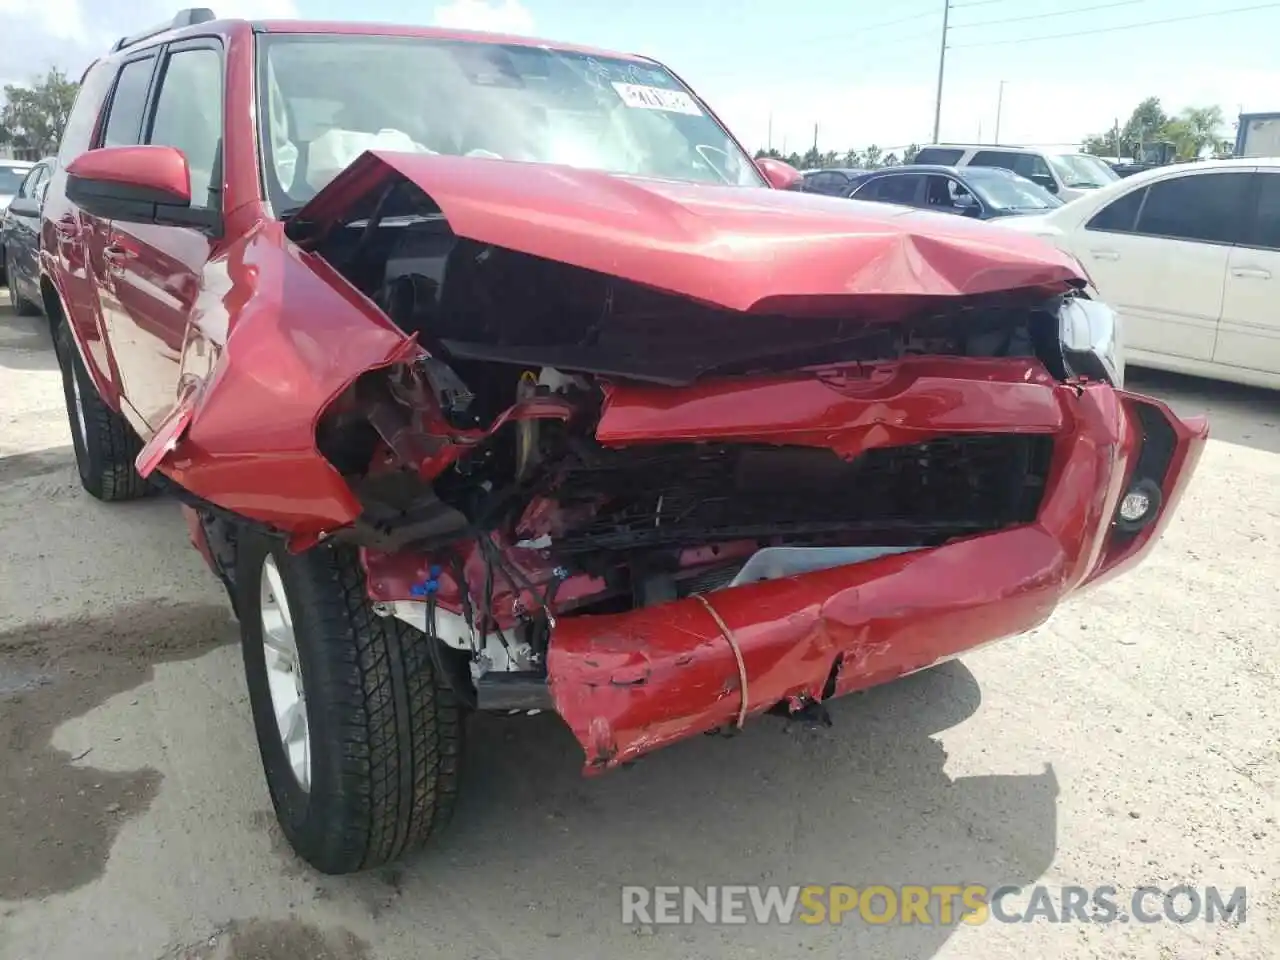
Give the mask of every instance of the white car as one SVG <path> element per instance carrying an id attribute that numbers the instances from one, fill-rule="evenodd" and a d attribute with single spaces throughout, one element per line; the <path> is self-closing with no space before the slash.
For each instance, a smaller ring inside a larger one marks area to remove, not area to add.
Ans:
<path id="1" fill-rule="evenodd" d="M 0 212 L 4 211 L 34 164 L 31 162 L 0 158 Z"/>
<path id="2" fill-rule="evenodd" d="M 1121 315 L 1126 360 L 1134 364 L 1280 390 L 1280 158 L 1239 158 L 1154 168 L 1094 191 L 1047 214 L 999 221 L 999 228 L 1033 233 L 1049 240 L 1081 261 L 1104 300 Z"/>

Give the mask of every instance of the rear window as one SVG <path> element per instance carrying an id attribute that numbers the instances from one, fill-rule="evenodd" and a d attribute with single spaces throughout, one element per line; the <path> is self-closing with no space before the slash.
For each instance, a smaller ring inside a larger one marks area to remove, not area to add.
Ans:
<path id="1" fill-rule="evenodd" d="M 63 166 L 89 149 L 100 110 L 111 84 L 114 74 L 114 64 L 99 62 L 89 69 L 82 82 L 62 136 L 58 156 Z"/>
<path id="2" fill-rule="evenodd" d="M 908 158 L 908 162 L 919 164 L 943 165 L 950 166 L 954 165 L 962 158 L 964 150 L 959 149 L 926 147 L 917 152 L 914 158 Z"/>

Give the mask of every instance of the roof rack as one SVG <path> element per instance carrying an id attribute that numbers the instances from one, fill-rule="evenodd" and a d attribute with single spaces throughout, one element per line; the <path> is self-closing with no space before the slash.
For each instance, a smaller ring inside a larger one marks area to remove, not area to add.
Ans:
<path id="1" fill-rule="evenodd" d="M 215 14 L 210 8 L 187 8 L 179 11 L 171 20 L 133 35 L 120 38 L 110 49 L 114 53 L 169 31 L 204 23 L 217 19 Z"/>

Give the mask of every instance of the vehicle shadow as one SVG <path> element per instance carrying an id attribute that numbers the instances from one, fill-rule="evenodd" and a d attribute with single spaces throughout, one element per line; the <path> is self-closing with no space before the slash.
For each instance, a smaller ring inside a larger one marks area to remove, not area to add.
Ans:
<path id="1" fill-rule="evenodd" d="M 1271 453 L 1280 452 L 1280 391 L 1273 391 L 1174 373 L 1130 366 L 1126 370 L 1126 387 L 1136 392 L 1153 396 L 1165 401 L 1180 415 L 1187 416 L 1205 414 L 1210 420 L 1210 438 Z"/>
<path id="2" fill-rule="evenodd" d="M 57 362 L 45 319 L 40 316 L 19 316 L 9 302 L 7 292 L 0 292 L 0 367 L 21 370 L 57 370 Z"/>
<path id="3" fill-rule="evenodd" d="M 828 945 L 860 956 L 932 957 L 959 923 L 932 913 L 930 925 L 868 924 L 853 913 L 841 925 L 625 927 L 621 909 L 622 885 L 819 884 L 880 885 L 1031 884 L 1046 871 L 1055 856 L 1057 779 L 1051 768 L 1029 775 L 948 776 L 946 751 L 934 735 L 967 719 L 982 699 L 974 676 L 957 661 L 886 686 L 830 704 L 834 726 L 812 731 L 776 718 L 760 718 L 735 738 L 706 737 L 661 751 L 630 768 L 589 779 L 581 777 L 582 752 L 557 717 L 478 717 L 469 729 L 468 766 L 454 826 L 442 841 L 404 866 L 404 903 L 493 903 L 493 878 L 504 878 L 501 897 L 530 941 L 570 948 L 572 940 L 655 934 L 685 953 L 739 949 L 793 955 L 798 945 Z"/>

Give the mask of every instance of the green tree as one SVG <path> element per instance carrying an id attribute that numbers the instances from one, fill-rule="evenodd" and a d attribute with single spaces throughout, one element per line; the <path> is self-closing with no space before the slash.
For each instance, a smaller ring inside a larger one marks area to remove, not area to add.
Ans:
<path id="1" fill-rule="evenodd" d="M 877 169 L 883 165 L 883 160 L 881 148 L 873 144 L 866 149 L 863 154 L 863 165 L 869 169 Z"/>
<path id="2" fill-rule="evenodd" d="M 1183 110 L 1176 119 L 1169 122 L 1164 129 L 1164 138 L 1174 142 L 1179 157 L 1185 159 L 1198 158 L 1208 150 L 1215 150 L 1219 145 L 1225 121 L 1220 106 L 1190 107 Z"/>
<path id="3" fill-rule="evenodd" d="M 13 84 L 4 86 L 4 105 L 0 109 L 0 141 L 26 152 L 39 156 L 56 152 L 78 89 L 78 84 L 68 79 L 64 72 L 52 67 L 45 76 L 34 81 L 30 87 Z"/>

